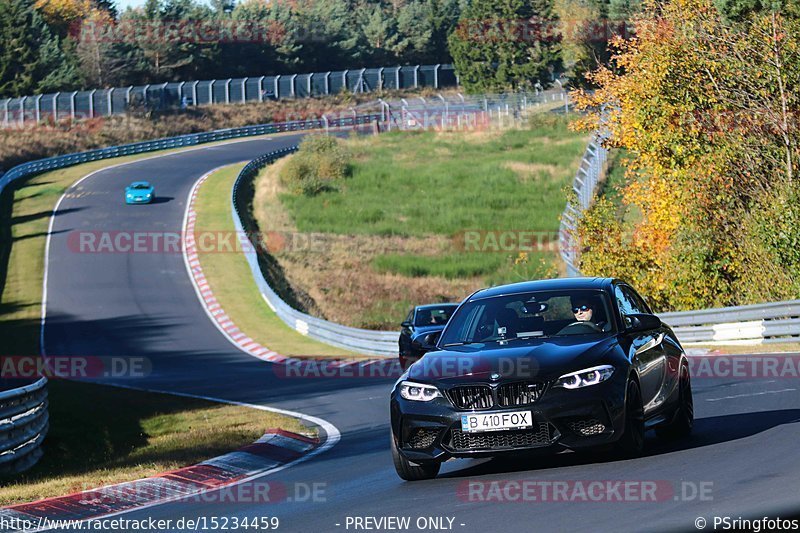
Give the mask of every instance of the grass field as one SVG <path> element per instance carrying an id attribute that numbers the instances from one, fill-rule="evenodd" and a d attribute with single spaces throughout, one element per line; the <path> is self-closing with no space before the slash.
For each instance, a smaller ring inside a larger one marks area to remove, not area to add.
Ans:
<path id="1" fill-rule="evenodd" d="M 350 139 L 348 145 L 354 153 L 353 173 L 346 183 L 344 192 L 326 192 L 312 197 L 284 194 L 281 198 L 299 230 L 305 232 L 415 236 L 434 234 L 452 235 L 467 229 L 530 230 L 557 231 L 565 200 L 564 188 L 574 176 L 577 162 L 585 149 L 586 137 L 567 129 L 571 116 L 553 115 L 535 115 L 529 128 L 500 131 L 454 132 L 394 132 L 375 137 Z"/>
<path id="2" fill-rule="evenodd" d="M 51 425 L 44 447 L 44 456 L 31 470 L 0 485 L 0 505 L 31 501 L 141 478 L 196 463 L 252 443 L 268 429 L 278 427 L 307 434 L 311 431 L 292 418 L 264 411 L 235 406 L 221 405 L 206 401 L 88 384 L 55 380 L 49 383 L 49 410 Z"/>
<path id="3" fill-rule="evenodd" d="M 347 351 L 317 342 L 296 332 L 281 321 L 261 297 L 243 253 L 218 253 L 201 251 L 199 257 L 205 275 L 219 303 L 236 325 L 252 339 L 283 355 L 322 355 L 342 357 L 356 355 Z M 195 206 L 197 214 L 196 233 L 207 231 L 234 232 L 231 216 L 230 198 L 232 186 L 243 164 L 239 164 L 224 168 L 212 174 L 200 187 Z"/>
<path id="4" fill-rule="evenodd" d="M 501 235 L 531 232 L 552 236 L 558 231 L 559 218 L 566 201 L 565 191 L 574 176 L 587 139 L 567 128 L 572 117 L 548 113 L 533 115 L 527 127 L 460 132 L 392 132 L 377 136 L 346 139 L 346 145 L 352 156 L 352 173 L 337 190 L 310 196 L 289 193 L 280 183 L 281 162 L 266 170 L 258 179 L 253 209 L 261 231 L 286 231 L 313 237 L 324 246 L 325 253 L 285 250 L 274 253 L 292 287 L 306 296 L 307 311 L 356 327 L 395 329 L 411 306 L 423 303 L 460 300 L 474 290 L 489 285 L 556 276 L 561 265 L 554 246 L 544 249 L 491 248 L 465 249 L 464 234 L 471 231 Z"/>

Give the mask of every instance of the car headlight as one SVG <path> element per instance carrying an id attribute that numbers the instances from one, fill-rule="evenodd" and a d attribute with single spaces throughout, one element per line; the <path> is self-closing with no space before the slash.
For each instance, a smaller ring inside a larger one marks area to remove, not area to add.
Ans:
<path id="1" fill-rule="evenodd" d="M 587 386 L 595 385 L 610 378 L 614 372 L 614 367 L 610 365 L 602 365 L 563 375 L 557 379 L 555 385 L 569 389 L 575 389 Z"/>
<path id="2" fill-rule="evenodd" d="M 442 396 L 438 388 L 432 385 L 421 384 L 409 381 L 405 381 L 400 384 L 400 394 L 404 399 L 414 401 L 429 401 Z"/>

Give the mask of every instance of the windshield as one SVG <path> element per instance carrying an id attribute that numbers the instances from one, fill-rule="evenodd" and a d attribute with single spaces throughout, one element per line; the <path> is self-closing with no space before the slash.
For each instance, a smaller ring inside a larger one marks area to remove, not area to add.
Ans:
<path id="1" fill-rule="evenodd" d="M 143 184 L 139 183 L 141 184 L 135 184 L 130 188 L 137 190 L 145 190 L 150 189 L 150 188 L 149 184 Z"/>
<path id="2" fill-rule="evenodd" d="M 519 339 L 594 334 L 607 334 L 615 332 L 609 299 L 603 292 L 592 290 L 562 290 L 558 291 L 541 291 L 487 298 L 468 302 L 463 305 L 444 331 L 441 341 L 441 346 L 508 341 Z"/>
<path id="3" fill-rule="evenodd" d="M 439 307 L 429 307 L 419 308 L 416 313 L 414 325 L 418 327 L 436 325 L 445 325 L 453 312 L 457 307 L 457 305 L 444 305 Z"/>

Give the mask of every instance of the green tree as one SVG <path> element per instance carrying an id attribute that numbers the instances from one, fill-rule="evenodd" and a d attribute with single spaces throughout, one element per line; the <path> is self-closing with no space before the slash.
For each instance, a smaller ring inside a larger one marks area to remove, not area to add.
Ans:
<path id="1" fill-rule="evenodd" d="M 470 91 L 491 91 L 526 88 L 539 82 L 547 86 L 561 66 L 560 36 L 556 30 L 556 17 L 553 12 L 551 0 L 498 0 L 493 2 L 473 1 L 462 14 L 458 25 L 449 38 L 450 50 L 462 84 Z"/>
<path id="2" fill-rule="evenodd" d="M 0 94 L 7 96 L 19 96 L 39 92 L 72 88 L 79 85 L 80 79 L 73 57 L 69 56 L 62 50 L 60 40 L 54 36 L 30 0 L 3 0 L 0 4 L 0 70 Z"/>

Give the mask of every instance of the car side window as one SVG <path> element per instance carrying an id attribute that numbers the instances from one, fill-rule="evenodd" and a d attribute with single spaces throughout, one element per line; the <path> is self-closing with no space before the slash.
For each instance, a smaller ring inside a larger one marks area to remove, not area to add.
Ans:
<path id="1" fill-rule="evenodd" d="M 616 286 L 614 294 L 615 294 L 615 298 L 621 314 L 626 315 L 636 313 L 634 309 L 634 303 L 630 300 L 630 296 L 624 291 L 621 286 Z"/>
<path id="2" fill-rule="evenodd" d="M 617 285 L 614 293 L 620 312 L 623 316 L 623 319 L 626 327 L 630 325 L 628 321 L 624 317 L 626 315 L 642 313 L 640 306 L 636 299 L 629 288 L 625 286 Z"/>
<path id="3" fill-rule="evenodd" d="M 640 313 L 653 314 L 651 309 L 644 299 L 639 293 L 635 291 L 632 287 L 626 286 L 625 289 L 635 300 L 637 308 L 641 310 Z"/>

